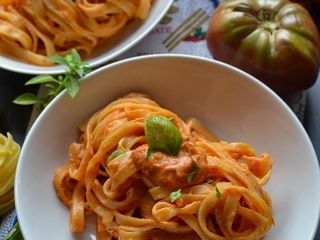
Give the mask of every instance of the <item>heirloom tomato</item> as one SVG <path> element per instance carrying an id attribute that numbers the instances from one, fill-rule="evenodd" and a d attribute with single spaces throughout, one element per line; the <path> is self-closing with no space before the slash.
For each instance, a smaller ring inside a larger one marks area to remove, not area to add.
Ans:
<path id="1" fill-rule="evenodd" d="M 286 94 L 304 90 L 312 86 L 318 78 L 320 59 L 319 49 L 320 43 L 318 30 L 312 18 L 307 10 L 299 4 L 286 0 L 226 0 L 217 7 L 213 13 L 210 21 L 206 36 L 207 46 L 213 57 L 218 60 L 228 63 L 241 69 L 254 76 L 272 89 L 281 96 Z"/>

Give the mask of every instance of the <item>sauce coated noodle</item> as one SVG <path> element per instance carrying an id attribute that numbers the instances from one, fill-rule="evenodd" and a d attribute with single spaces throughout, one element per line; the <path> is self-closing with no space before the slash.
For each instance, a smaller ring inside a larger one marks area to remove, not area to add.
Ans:
<path id="1" fill-rule="evenodd" d="M 115 35 L 129 22 L 135 19 L 141 20 L 145 20 L 150 10 L 153 0 L 104 0 L 102 1 L 96 0 L 0 0 L 0 54 L 7 56 L 36 65 L 47 66 L 53 65 L 54 63 L 46 59 L 46 56 L 59 55 L 65 56 L 70 53 L 73 48 L 77 50 L 83 57 L 90 56 L 94 48 L 106 42 L 107 39 Z"/>
<path id="2" fill-rule="evenodd" d="M 259 239 L 268 233 L 273 224 L 270 197 L 262 187 L 269 181 L 273 160 L 266 152 L 258 156 L 248 144 L 240 142 L 229 143 L 221 140 L 211 133 L 197 120 L 193 118 L 184 121 L 176 114 L 161 107 L 147 96 L 139 93 L 133 93 L 118 99 L 96 113 L 80 126 L 81 135 L 78 142 L 74 142 L 70 145 L 68 162 L 56 170 L 53 181 L 58 196 L 70 209 L 70 227 L 72 232 L 82 232 L 85 227 L 85 215 L 96 214 L 96 239 L 214 239 L 218 240 L 229 239 Z M 147 143 L 144 133 L 144 122 L 146 118 L 154 115 L 160 115 L 173 120 L 173 124 L 180 130 L 183 140 L 181 151 L 176 158 L 156 151 L 150 158 L 146 159 Z M 194 161 L 199 167 L 191 183 L 187 180 L 194 167 Z M 172 202 L 169 194 L 181 189 L 181 196 Z M 122 153 L 112 160 L 107 159 L 117 150 Z"/>

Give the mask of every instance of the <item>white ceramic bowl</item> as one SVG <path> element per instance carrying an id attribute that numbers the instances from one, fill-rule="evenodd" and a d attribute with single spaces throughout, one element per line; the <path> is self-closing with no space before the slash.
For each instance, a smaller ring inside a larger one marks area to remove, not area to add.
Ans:
<path id="1" fill-rule="evenodd" d="M 69 228 L 69 211 L 56 196 L 52 183 L 54 170 L 67 160 L 68 148 L 70 143 L 78 138 L 77 125 L 95 112 L 120 96 L 133 91 L 140 91 L 148 94 L 161 105 L 177 113 L 183 118 L 191 116 L 197 117 L 211 130 L 223 139 L 229 141 L 243 141 L 249 143 L 258 153 L 267 152 L 275 159 L 271 180 L 266 187 L 273 201 L 273 210 L 275 225 L 264 240 L 312 240 L 318 223 L 320 200 L 319 164 L 312 145 L 303 127 L 295 115 L 279 97 L 250 75 L 223 63 L 207 59 L 181 55 L 151 55 L 142 57 L 129 59 L 111 64 L 94 72 L 82 80 L 79 94 L 73 100 L 64 92 L 55 99 L 38 118 L 32 127 L 24 143 L 17 169 L 15 185 L 16 208 L 21 227 L 26 240 L 55 239 L 94 239 L 94 223 L 90 224 L 85 232 L 80 234 L 71 234 Z"/>
<path id="2" fill-rule="evenodd" d="M 120 33 L 113 37 L 109 39 L 107 45 L 96 48 L 90 57 L 83 60 L 87 63 L 92 67 L 96 67 L 109 61 L 113 59 L 132 47 L 145 37 L 160 21 L 167 12 L 171 5 L 174 0 L 155 0 L 153 4 L 149 14 L 146 20 L 141 22 L 135 22 L 129 25 L 122 29 Z M 1 68 L 15 72 L 34 75 L 45 74 L 59 74 L 64 72 L 67 68 L 67 67 L 63 65 L 47 66 L 38 66 L 26 63 L 20 62 L 10 58 L 0 55 L 0 66 Z"/>

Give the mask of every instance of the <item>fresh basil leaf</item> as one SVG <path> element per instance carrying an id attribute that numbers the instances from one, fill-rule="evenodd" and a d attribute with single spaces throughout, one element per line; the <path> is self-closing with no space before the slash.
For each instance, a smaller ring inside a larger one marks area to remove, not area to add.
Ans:
<path id="1" fill-rule="evenodd" d="M 88 64 L 80 63 L 78 67 L 76 69 L 76 73 L 81 77 L 85 76 L 86 75 L 92 71 L 92 70 L 89 66 Z"/>
<path id="2" fill-rule="evenodd" d="M 180 196 L 181 198 L 182 193 L 181 195 L 181 189 L 176 190 L 178 191 L 173 192 L 170 194 L 170 198 L 172 203 L 178 199 Z"/>
<path id="3" fill-rule="evenodd" d="M 15 99 L 14 98 L 13 103 L 21 105 L 31 105 L 36 103 L 40 101 L 39 100 L 37 96 L 35 94 L 31 93 L 27 93 L 23 94 L 19 96 Z"/>
<path id="4" fill-rule="evenodd" d="M 72 49 L 71 53 L 72 61 L 76 63 L 77 63 L 81 62 L 81 58 L 77 51 L 74 49 Z"/>
<path id="5" fill-rule="evenodd" d="M 87 63 L 82 63 L 81 62 L 80 67 L 84 69 L 84 74 L 83 72 L 84 76 L 90 73 L 91 71 L 92 73 L 92 67 L 91 69 Z"/>
<path id="6" fill-rule="evenodd" d="M 113 152 L 112 153 L 108 158 L 109 161 L 110 159 L 110 161 L 114 159 L 118 156 L 124 153 L 124 151 L 120 149 L 118 149 Z"/>
<path id="7" fill-rule="evenodd" d="M 57 55 L 53 55 L 55 56 L 47 56 L 46 58 L 56 63 L 64 65 L 68 65 L 68 63 L 64 57 Z"/>
<path id="8" fill-rule="evenodd" d="M 163 116 L 159 115 L 149 116 L 145 121 L 145 132 L 146 140 L 149 146 L 152 151 L 159 151 L 171 156 L 177 156 L 180 152 L 183 140 L 180 132 L 176 126 L 168 119 Z"/>
<path id="9" fill-rule="evenodd" d="M 65 81 L 67 91 L 71 98 L 74 98 L 78 92 L 80 87 L 80 86 L 77 76 L 73 75 L 71 75 L 66 79 L 66 83 Z"/>
<path id="10" fill-rule="evenodd" d="M 45 85 L 45 86 L 54 90 L 55 90 L 57 86 L 49 83 L 48 83 L 46 84 Z"/>
<path id="11" fill-rule="evenodd" d="M 76 68 L 76 72 L 81 78 L 84 74 L 84 69 L 82 68 L 78 68 L 77 70 Z"/>
<path id="12" fill-rule="evenodd" d="M 56 91 L 54 89 L 50 89 L 47 91 L 47 95 L 50 96 L 55 96 L 56 95 Z"/>
<path id="13" fill-rule="evenodd" d="M 70 69 L 73 70 L 75 63 L 73 63 L 72 58 L 72 56 L 70 55 L 66 55 L 64 58 L 66 62 L 66 65 L 69 66 Z"/>
<path id="14" fill-rule="evenodd" d="M 40 75 L 36 76 L 27 81 L 25 84 L 26 85 L 38 84 L 50 82 L 59 82 L 56 79 L 49 75 Z"/>

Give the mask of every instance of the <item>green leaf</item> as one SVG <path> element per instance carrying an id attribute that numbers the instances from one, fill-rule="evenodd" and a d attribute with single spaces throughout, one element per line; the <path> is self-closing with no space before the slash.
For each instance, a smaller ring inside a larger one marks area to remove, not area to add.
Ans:
<path id="1" fill-rule="evenodd" d="M 32 78 L 25 83 L 25 85 L 29 85 L 38 84 L 50 82 L 57 82 L 57 80 L 51 76 L 49 75 L 40 75 L 36 76 Z"/>
<path id="2" fill-rule="evenodd" d="M 216 196 L 218 199 L 222 199 L 223 198 L 221 193 L 218 188 L 218 187 L 215 188 L 216 192 Z"/>
<path id="3" fill-rule="evenodd" d="M 66 55 L 64 59 L 66 60 L 66 65 L 71 69 L 69 70 L 73 70 L 74 69 L 74 65 L 75 65 L 72 61 L 72 56 L 70 55 Z"/>
<path id="4" fill-rule="evenodd" d="M 86 75 L 92 71 L 92 70 L 88 65 L 84 66 L 80 65 L 82 66 L 78 67 L 76 71 L 79 76 L 82 77 Z"/>
<path id="5" fill-rule="evenodd" d="M 118 156 L 124 153 L 124 151 L 120 149 L 118 149 L 114 151 L 108 158 L 109 161 L 110 159 L 110 161 L 114 159 Z"/>
<path id="6" fill-rule="evenodd" d="M 68 65 L 68 63 L 64 57 L 57 55 L 53 56 L 47 56 L 46 58 L 56 63 L 64 65 Z"/>
<path id="7" fill-rule="evenodd" d="M 79 79 L 87 74 L 92 71 L 88 64 L 81 61 L 81 57 L 74 48 L 69 55 L 64 57 L 60 56 L 48 56 L 47 59 L 60 64 L 66 65 L 69 69 L 65 72 L 64 76 L 59 75 L 55 78 L 49 75 L 40 75 L 33 78 L 26 82 L 26 85 L 47 83 L 44 85 L 49 89 L 46 94 L 48 95 L 44 98 L 39 99 L 37 96 L 31 93 L 24 94 L 16 98 L 13 102 L 16 104 L 25 105 L 29 105 L 33 104 L 40 103 L 39 108 L 39 114 L 62 90 L 66 89 L 71 98 L 74 98 L 78 92 L 80 87 Z"/>
<path id="8" fill-rule="evenodd" d="M 191 159 L 195 165 L 192 167 L 192 171 L 188 176 L 188 183 L 191 183 L 193 180 L 196 174 L 199 169 L 199 167 L 197 163 L 194 159 L 190 151 L 189 150 L 189 154 Z"/>
<path id="9" fill-rule="evenodd" d="M 77 51 L 74 49 L 72 49 L 71 53 L 72 61 L 76 63 L 77 63 L 81 62 L 81 58 Z"/>
<path id="10" fill-rule="evenodd" d="M 173 202 L 177 200 L 177 199 L 181 197 L 182 193 L 181 195 L 181 189 L 179 189 L 176 191 L 171 193 L 170 196 L 171 202 Z"/>
<path id="11" fill-rule="evenodd" d="M 193 170 L 188 176 L 188 183 L 191 183 L 193 180 L 196 174 L 199 169 L 199 168 L 195 166 L 191 169 Z"/>
<path id="12" fill-rule="evenodd" d="M 86 64 L 85 65 L 84 67 L 83 65 L 84 73 L 83 72 L 84 76 L 90 73 L 91 71 L 92 73 L 92 69 L 88 66 L 90 65 Z"/>
<path id="13" fill-rule="evenodd" d="M 58 81 L 59 83 L 63 83 L 64 79 L 64 77 L 60 75 L 58 77 Z M 68 73 L 67 71 L 66 75 Z"/>
<path id="14" fill-rule="evenodd" d="M 82 68 L 78 68 L 77 67 L 76 72 L 81 78 L 84 74 L 84 69 Z"/>
<path id="15" fill-rule="evenodd" d="M 57 86 L 52 84 L 47 83 L 46 85 L 45 83 L 45 86 L 54 90 L 55 90 Z"/>
<path id="16" fill-rule="evenodd" d="M 57 94 L 55 90 L 56 89 L 51 89 L 47 91 L 47 95 L 50 96 L 54 96 L 54 98 Z"/>
<path id="17" fill-rule="evenodd" d="M 176 126 L 168 119 L 160 115 L 149 116 L 145 121 L 145 132 L 146 140 L 149 146 L 152 151 L 159 151 L 171 156 L 177 156 L 180 152 L 183 140 L 180 132 Z"/>
<path id="18" fill-rule="evenodd" d="M 209 178 L 208 180 L 207 178 L 207 183 L 209 184 L 213 182 L 214 180 Z"/>
<path id="19" fill-rule="evenodd" d="M 19 223 L 16 223 L 11 230 L 3 239 L 4 240 L 22 240 L 24 239 L 21 231 Z"/>
<path id="20" fill-rule="evenodd" d="M 194 178 L 196 173 L 197 173 L 197 170 L 193 171 L 188 175 L 188 183 L 191 183 L 192 182 Z"/>
<path id="21" fill-rule="evenodd" d="M 13 103 L 21 105 L 31 105 L 36 103 L 40 101 L 38 97 L 35 94 L 31 93 L 26 93 L 24 94 L 23 94 L 19 96 L 15 99 L 14 98 Z"/>
<path id="22" fill-rule="evenodd" d="M 80 87 L 79 82 L 77 76 L 73 75 L 71 75 L 67 78 L 66 79 L 66 83 L 65 81 L 67 91 L 71 98 L 74 98 L 78 92 Z"/>

